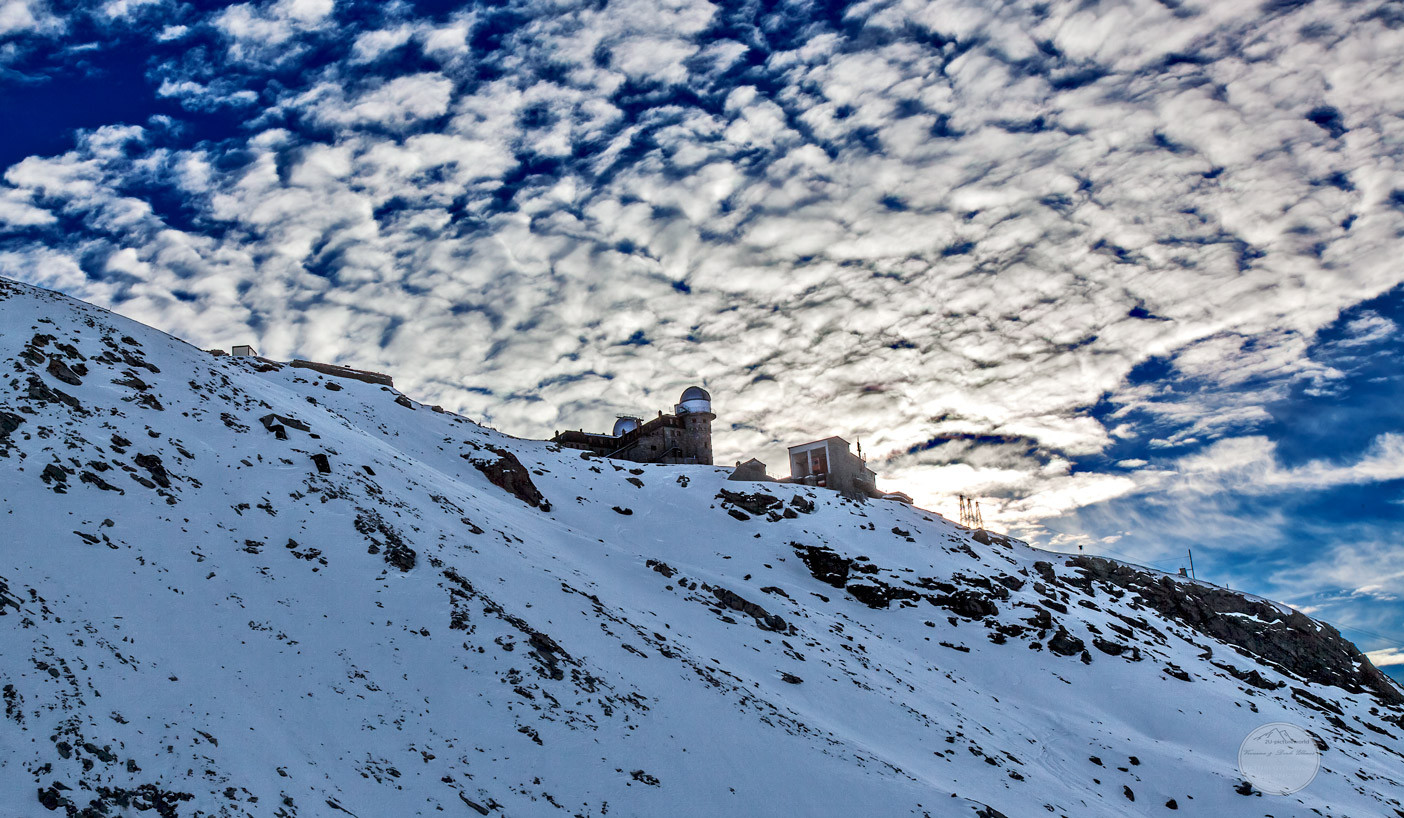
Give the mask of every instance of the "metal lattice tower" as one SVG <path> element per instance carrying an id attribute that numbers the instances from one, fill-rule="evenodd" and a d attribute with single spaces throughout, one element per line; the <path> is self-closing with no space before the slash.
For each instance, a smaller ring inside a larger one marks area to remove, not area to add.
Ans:
<path id="1" fill-rule="evenodd" d="M 978 501 L 964 495 L 959 495 L 959 522 L 962 526 L 973 529 L 983 529 L 984 527 L 981 509 Z"/>

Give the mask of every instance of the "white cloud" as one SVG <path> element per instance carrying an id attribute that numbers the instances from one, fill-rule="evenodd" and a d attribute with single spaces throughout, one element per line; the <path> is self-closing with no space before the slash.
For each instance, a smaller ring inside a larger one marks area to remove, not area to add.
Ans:
<path id="1" fill-rule="evenodd" d="M 1273 443 L 1265 437 L 1257 436 L 1225 439 L 1214 443 L 1201 453 L 1182 458 L 1175 463 L 1180 482 L 1176 487 L 1199 492 L 1230 490 L 1250 494 L 1294 490 L 1317 490 L 1346 485 L 1360 485 L 1404 478 L 1404 434 L 1384 433 L 1375 438 L 1369 448 L 1355 461 L 1347 463 L 1314 460 L 1295 467 L 1283 467 L 1278 461 Z"/>
<path id="2" fill-rule="evenodd" d="M 101 10 L 104 15 L 110 18 L 125 18 L 142 9 L 158 5 L 165 0 L 110 0 L 104 3 Z"/>
<path id="3" fill-rule="evenodd" d="M 0 37 L 14 36 L 22 34 L 54 34 L 63 29 L 62 21 L 51 13 L 43 0 L 0 0 Z"/>
<path id="4" fill-rule="evenodd" d="M 0 231 L 50 224 L 56 221 L 56 217 L 47 210 L 34 206 L 31 195 L 24 191 L 11 188 L 0 188 Z"/>
<path id="5" fill-rule="evenodd" d="M 349 99 L 345 97 L 339 83 L 324 83 L 313 88 L 293 103 L 294 107 L 306 109 L 316 121 L 329 125 L 351 125 L 367 123 L 392 128 L 404 128 L 426 118 L 442 116 L 448 111 L 453 89 L 453 81 L 434 71 L 419 74 L 394 78 Z"/>
<path id="6" fill-rule="evenodd" d="M 90 233 L 39 244 L 5 258 L 19 276 L 51 282 L 212 346 L 269 327 L 257 345 L 271 354 L 345 359 L 394 372 L 407 389 L 527 435 L 608 422 L 614 412 L 667 407 L 687 382 L 707 381 L 730 428 L 717 435 L 719 461 L 754 455 L 780 464 L 785 443 L 832 434 L 862 439 L 889 484 L 934 505 L 961 491 L 987 496 L 986 517 L 1035 532 L 1044 520 L 1145 491 L 1296 491 L 1392 478 L 1400 441 L 1388 436 L 1356 463 L 1284 467 L 1258 430 L 1294 383 L 1326 387 L 1342 374 L 1310 358 L 1313 338 L 1345 308 L 1402 282 L 1395 249 L 1404 214 L 1387 205 L 1404 139 L 1386 79 L 1398 73 L 1403 34 L 1374 23 L 1351 24 L 1332 49 L 1299 40 L 1304 23 L 1354 18 L 1328 0 L 1270 19 L 1242 19 L 1221 3 L 1182 17 L 1155 3 L 1097 10 L 1052 3 L 1041 16 L 975 2 L 869 2 L 847 9 L 845 33 L 815 24 L 794 36 L 795 47 L 743 65 L 760 30 L 704 41 L 718 10 L 704 2 L 527 5 L 498 52 L 469 52 L 474 14 L 422 21 L 398 6 L 368 31 L 338 20 L 331 1 L 232 5 L 212 18 L 229 51 L 209 66 L 166 68 L 158 92 L 204 108 L 277 99 L 228 145 L 184 146 L 136 160 L 120 145 L 142 134 L 102 130 L 66 156 L 15 164 L 0 202 L 0 217 L 21 228 L 78 218 Z M 130 190 L 130 180 L 171 183 L 210 236 L 175 229 Z M 1149 433 L 1162 437 L 1164 457 L 1124 459 L 1115 475 L 1075 470 L 1070 460 Z M 259 68 L 344 40 L 346 57 L 274 87 Z M 417 47 L 439 70 L 390 76 L 390 51 Z M 1176 382 L 1130 385 L 1127 373 L 1154 356 L 1167 360 Z M 1347 342 L 1369 343 L 1397 330 L 1386 318 L 1365 316 L 1347 328 Z M 629 81 L 674 83 L 708 99 L 619 94 Z M 1328 100 L 1350 129 L 1337 140 L 1304 116 Z M 75 258 L 106 259 L 119 283 L 85 281 L 70 265 Z M 958 435 L 1001 437 L 1019 444 L 922 447 Z M 1120 410 L 1104 423 L 1086 411 L 1103 399 Z M 1200 54 L 1203 64 L 1162 64 L 1176 52 Z M 1338 171 L 1356 190 L 1317 183 Z M 176 288 L 199 296 L 193 305 L 162 295 Z M 1208 443 L 1200 455 L 1176 459 L 1181 447 Z M 641 329 L 649 345 L 620 345 Z"/>
<path id="7" fill-rule="evenodd" d="M 363 33 L 357 37 L 352 47 L 351 59 L 353 63 L 362 63 L 374 61 L 383 55 L 406 44 L 415 32 L 410 25 L 402 25 L 391 29 L 382 29 Z"/>
<path id="8" fill-rule="evenodd" d="M 214 24 L 228 39 L 229 57 L 236 62 L 269 63 L 286 62 L 301 54 L 303 49 L 296 38 L 324 29 L 334 8 L 334 0 L 278 0 L 262 4 L 244 3 L 227 7 L 214 18 Z"/>
<path id="9" fill-rule="evenodd" d="M 1372 312 L 1368 312 L 1347 323 L 1344 329 L 1347 335 L 1335 344 L 1341 347 L 1357 347 L 1379 342 L 1396 334 L 1399 328 L 1396 322 Z"/>

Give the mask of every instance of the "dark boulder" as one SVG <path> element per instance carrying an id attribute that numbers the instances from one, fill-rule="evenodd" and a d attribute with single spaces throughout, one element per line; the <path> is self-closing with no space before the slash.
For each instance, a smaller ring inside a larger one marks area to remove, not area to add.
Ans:
<path id="1" fill-rule="evenodd" d="M 77 399 L 61 390 L 51 389 L 37 376 L 31 374 L 28 379 L 26 396 L 31 400 L 41 405 L 51 403 L 61 403 L 68 406 L 73 410 L 82 411 L 82 406 Z"/>
<path id="2" fill-rule="evenodd" d="M 66 487 L 68 478 L 67 473 L 63 469 L 52 463 L 45 466 L 40 476 L 42 480 L 45 484 L 55 485 L 59 489 Z"/>
<path id="3" fill-rule="evenodd" d="M 781 506 L 782 502 L 774 496 L 760 492 L 751 493 L 735 492 L 723 489 L 715 496 L 723 501 L 746 511 L 753 515 L 762 515 L 768 510 Z"/>
<path id="4" fill-rule="evenodd" d="M 1014 541 L 1007 537 L 989 532 L 983 529 L 978 529 L 972 535 L 972 539 L 986 545 L 997 545 L 1011 548 Z"/>
<path id="5" fill-rule="evenodd" d="M 948 595 L 933 596 L 929 598 L 934 604 L 948 609 L 959 616 L 969 619 L 980 619 L 998 614 L 998 608 L 994 601 L 980 592 L 968 590 L 961 590 Z"/>
<path id="6" fill-rule="evenodd" d="M 259 422 L 263 425 L 265 429 L 276 434 L 283 427 L 289 427 L 304 432 L 310 432 L 310 427 L 305 423 L 294 418 L 274 413 L 270 413 L 259 418 Z M 279 435 L 279 439 L 286 439 L 286 433 Z"/>
<path id="7" fill-rule="evenodd" d="M 112 380 L 113 384 L 127 387 L 139 392 L 143 392 L 149 389 L 150 385 L 141 380 L 132 369 L 128 369 L 123 372 L 123 378 Z"/>
<path id="8" fill-rule="evenodd" d="M 846 590 L 862 603 L 872 608 L 879 609 L 889 608 L 891 598 L 885 585 L 876 584 L 872 585 L 861 583 L 854 583 L 846 586 Z"/>
<path id="9" fill-rule="evenodd" d="M 60 359 L 56 357 L 50 357 L 46 372 L 58 380 L 70 385 L 77 386 L 82 384 L 81 378 L 66 364 Z"/>
<path id="10" fill-rule="evenodd" d="M 762 606 L 745 599 L 738 594 L 727 589 L 719 587 L 711 587 L 711 593 L 727 608 L 752 616 L 756 621 L 757 626 L 764 630 L 784 632 L 788 626 L 784 619 L 767 611 Z"/>
<path id="11" fill-rule="evenodd" d="M 846 586 L 846 590 L 862 603 L 874 609 L 888 609 L 892 600 L 897 599 L 918 599 L 922 596 L 913 589 L 895 587 L 877 580 L 869 580 L 861 583 L 851 583 Z"/>
<path id="12" fill-rule="evenodd" d="M 1082 653 L 1084 649 L 1084 642 L 1079 638 L 1073 636 L 1060 624 L 1055 634 L 1048 642 L 1048 649 L 1053 653 L 1064 656 L 1070 656 Z"/>
<path id="13" fill-rule="evenodd" d="M 88 471 L 84 471 L 79 475 L 81 482 L 92 485 L 97 488 L 106 491 L 115 491 L 123 495 L 125 491 L 108 483 L 92 472 Z"/>
<path id="14" fill-rule="evenodd" d="M 1186 682 L 1193 681 L 1187 671 L 1172 663 L 1163 668 L 1163 672 L 1173 678 Z"/>
<path id="15" fill-rule="evenodd" d="M 805 564 L 815 578 L 836 588 L 843 588 L 848 579 L 852 561 L 841 557 L 830 549 L 818 546 L 803 546 L 796 543 L 790 543 L 796 553 Z"/>
<path id="16" fill-rule="evenodd" d="M 1273 682 L 1266 679 L 1256 670 L 1243 671 L 1231 665 L 1214 662 L 1214 666 L 1225 671 L 1238 680 L 1260 689 L 1269 690 L 1275 690 L 1285 686 L 1285 682 Z"/>
<path id="17" fill-rule="evenodd" d="M 528 505 L 549 511 L 551 506 L 532 481 L 528 470 L 512 452 L 493 447 L 490 451 L 497 456 L 497 460 L 477 459 L 470 459 L 474 466 L 485 475 L 492 484 L 506 491 Z"/>
<path id="18" fill-rule="evenodd" d="M 1098 637 L 1093 637 L 1093 646 L 1102 652 L 1109 655 L 1115 656 L 1119 656 L 1127 650 L 1127 646 Z"/>
<path id="19" fill-rule="evenodd" d="M 0 439 L 6 438 L 26 421 L 22 416 L 8 412 L 0 411 Z"/>
<path id="20" fill-rule="evenodd" d="M 417 552 L 402 542 L 397 542 L 388 543 L 384 549 L 383 556 L 387 563 L 403 572 L 407 572 L 416 566 L 417 558 Z"/>
<path id="21" fill-rule="evenodd" d="M 168 473 L 164 467 L 159 456 L 147 454 L 137 454 L 133 459 L 134 463 L 149 473 L 153 482 L 163 488 L 170 488 L 171 484 Z"/>

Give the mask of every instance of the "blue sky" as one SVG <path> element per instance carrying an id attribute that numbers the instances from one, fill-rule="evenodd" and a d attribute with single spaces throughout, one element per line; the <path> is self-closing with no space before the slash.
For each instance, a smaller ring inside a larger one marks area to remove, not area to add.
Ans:
<path id="1" fill-rule="evenodd" d="M 885 484 L 953 517 L 957 493 L 980 496 L 987 521 L 1047 547 L 1113 554 L 1175 570 L 1192 547 L 1199 576 L 1296 604 L 1343 627 L 1382 663 L 1404 662 L 1404 554 L 1397 544 L 1404 493 L 1399 323 L 1404 320 L 1404 125 L 1395 88 L 1404 77 L 1404 17 L 1393 3 L 1013 2 L 874 0 L 859 3 L 539 0 L 477 5 L 286 0 L 221 5 L 134 0 L 82 4 L 0 0 L 0 103 L 9 114 L 0 127 L 0 273 L 91 300 L 208 347 L 249 341 L 272 357 L 302 356 L 391 371 L 407 391 L 517 434 L 545 437 L 560 428 L 608 429 L 615 413 L 663 410 L 692 382 L 711 389 L 718 411 L 717 458 L 782 464 L 785 445 L 834 434 L 861 441 Z"/>

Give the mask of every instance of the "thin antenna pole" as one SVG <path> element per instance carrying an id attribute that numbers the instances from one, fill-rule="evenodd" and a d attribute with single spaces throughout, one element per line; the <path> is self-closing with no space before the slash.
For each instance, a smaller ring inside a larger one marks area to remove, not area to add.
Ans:
<path id="1" fill-rule="evenodd" d="M 1192 549 L 1187 548 L 1187 553 L 1189 560 L 1191 575 L 1191 579 L 1197 579 L 1197 576 L 1195 574 L 1193 561 L 1192 554 Z"/>

